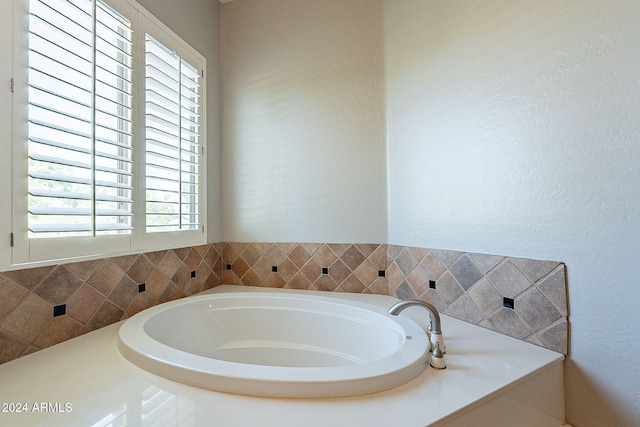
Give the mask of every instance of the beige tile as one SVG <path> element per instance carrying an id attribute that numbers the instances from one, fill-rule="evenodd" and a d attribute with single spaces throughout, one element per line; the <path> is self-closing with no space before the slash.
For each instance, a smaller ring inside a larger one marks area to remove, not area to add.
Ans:
<path id="1" fill-rule="evenodd" d="M 181 248 L 173 249 L 172 250 L 176 255 L 179 259 L 184 260 L 184 259 L 188 254 L 191 249 L 191 247 L 185 247 Z"/>
<path id="2" fill-rule="evenodd" d="M 389 295 L 390 291 L 387 279 L 386 278 L 378 277 L 367 289 L 370 293 L 378 295 Z"/>
<path id="3" fill-rule="evenodd" d="M 336 290 L 338 286 L 337 285 L 335 281 L 328 275 L 322 275 L 318 277 L 318 279 L 312 284 L 314 285 L 316 289 L 323 291 L 332 291 Z"/>
<path id="4" fill-rule="evenodd" d="M 520 318 L 524 320 L 534 333 L 550 325 L 563 316 L 558 312 L 544 295 L 534 288 L 515 298 L 514 307 Z"/>
<path id="5" fill-rule="evenodd" d="M 63 304 L 84 282 L 80 277 L 64 266 L 59 266 L 37 286 L 32 291 L 46 300 L 53 304 Z"/>
<path id="6" fill-rule="evenodd" d="M 144 254 L 149 261 L 155 266 L 157 267 L 166 255 L 168 251 L 164 250 L 160 251 L 148 252 Z"/>
<path id="7" fill-rule="evenodd" d="M 183 264 L 176 272 L 171 279 L 172 283 L 176 285 L 182 292 L 189 281 L 191 275 L 191 271 L 186 268 Z"/>
<path id="8" fill-rule="evenodd" d="M 189 252 L 188 254 L 183 261 L 189 270 L 194 271 L 194 269 L 195 271 L 202 261 L 202 257 L 195 248 L 192 248 Z"/>
<path id="9" fill-rule="evenodd" d="M 38 285 L 57 267 L 55 266 L 45 266 L 47 267 L 42 267 L 3 272 L 3 275 L 29 290 L 33 290 Z"/>
<path id="10" fill-rule="evenodd" d="M 413 256 L 416 261 L 419 262 L 428 254 L 430 250 L 426 248 L 414 247 L 407 247 L 407 249 Z"/>
<path id="11" fill-rule="evenodd" d="M 88 284 L 107 297 L 113 289 L 120 281 L 124 275 L 124 271 L 117 265 L 113 263 L 111 259 L 109 259 L 103 261 L 103 262 L 90 277 L 87 281 Z"/>
<path id="12" fill-rule="evenodd" d="M 352 246 L 340 256 L 340 260 L 352 271 L 353 271 L 365 260 L 365 256 L 358 250 L 356 246 Z"/>
<path id="13" fill-rule="evenodd" d="M 86 327 L 71 317 L 66 315 L 64 315 L 53 318 L 43 333 L 38 337 L 34 343 L 34 345 L 40 348 L 46 348 L 81 335 L 90 331 Z"/>
<path id="14" fill-rule="evenodd" d="M 373 283 L 377 279 L 378 275 L 378 269 L 367 260 L 364 260 L 354 271 L 354 275 L 360 280 L 365 287 L 367 287 Z"/>
<path id="15" fill-rule="evenodd" d="M 466 321 L 470 323 L 475 324 L 484 318 L 484 315 L 480 309 L 476 306 L 472 300 L 467 294 L 464 294 L 445 309 L 444 313 L 458 319 Z"/>
<path id="16" fill-rule="evenodd" d="M 503 302 L 503 298 L 499 293 L 487 279 L 485 277 L 479 281 L 466 292 L 480 310 L 486 315 L 491 313 L 502 307 Z"/>
<path id="17" fill-rule="evenodd" d="M 96 330 L 103 327 L 114 323 L 120 321 L 124 314 L 124 311 L 116 306 L 111 302 L 109 300 L 105 300 L 102 305 L 97 311 L 95 315 L 92 318 L 87 324 L 87 328 L 91 330 Z"/>
<path id="18" fill-rule="evenodd" d="M 95 260 L 75 263 L 65 264 L 65 266 L 75 273 L 84 280 L 87 280 L 96 269 L 102 262 L 101 258 L 100 260 Z"/>
<path id="19" fill-rule="evenodd" d="M 381 245 L 379 244 L 355 244 L 355 246 L 361 253 L 363 256 L 368 257 Z"/>
<path id="20" fill-rule="evenodd" d="M 261 258 L 263 254 L 258 250 L 254 244 L 249 244 L 245 249 L 240 255 L 247 264 L 251 267 Z"/>
<path id="21" fill-rule="evenodd" d="M 338 258 L 331 250 L 327 245 L 322 245 L 313 255 L 311 259 L 315 261 L 315 262 L 322 267 L 328 267 L 332 265 Z"/>
<path id="22" fill-rule="evenodd" d="M 242 284 L 246 286 L 262 286 L 262 281 L 260 277 L 252 270 L 248 270 L 246 274 L 242 276 L 241 281 L 242 279 Z"/>
<path id="23" fill-rule="evenodd" d="M 512 262 L 533 282 L 535 282 L 546 275 L 558 266 L 559 263 L 554 261 L 547 261 L 530 259 L 520 258 L 510 258 L 511 262 Z"/>
<path id="24" fill-rule="evenodd" d="M 429 288 L 429 281 L 431 278 L 428 273 L 418 265 L 409 274 L 406 279 L 407 281 L 415 291 L 416 295 L 420 295 L 424 292 Z"/>
<path id="25" fill-rule="evenodd" d="M 413 299 L 417 298 L 417 297 L 414 291 L 411 287 L 408 282 L 404 281 L 397 287 L 397 288 L 392 296 L 394 296 L 402 300 Z"/>
<path id="26" fill-rule="evenodd" d="M 406 278 L 400 269 L 394 261 L 387 267 L 386 272 L 386 276 L 388 283 L 390 291 L 395 291 Z"/>
<path id="27" fill-rule="evenodd" d="M 467 254 L 462 254 L 448 269 L 465 291 L 469 289 L 474 284 L 484 276 L 483 274 Z"/>
<path id="28" fill-rule="evenodd" d="M 501 308 L 487 317 L 480 325 L 501 333 L 517 338 L 522 339 L 528 336 L 532 333 L 531 329 L 520 319 L 514 310 L 506 308 Z"/>
<path id="29" fill-rule="evenodd" d="M 427 255 L 423 257 L 419 264 L 422 269 L 428 273 L 428 277 L 432 280 L 436 280 L 445 272 L 446 268 L 443 262 L 434 254 L 430 251 Z"/>
<path id="30" fill-rule="evenodd" d="M 349 244 L 329 244 L 327 245 L 336 256 L 339 257 L 347 250 L 352 246 Z"/>
<path id="31" fill-rule="evenodd" d="M 464 291 L 462 287 L 458 283 L 452 275 L 447 271 L 436 281 L 436 290 L 439 295 L 449 304 L 456 300 Z"/>
<path id="32" fill-rule="evenodd" d="M 29 292 L 27 289 L 14 283 L 0 274 L 0 321 L 19 304 L 19 303 Z"/>
<path id="33" fill-rule="evenodd" d="M 310 289 L 312 284 L 302 272 L 297 273 L 292 279 L 285 284 L 285 287 L 295 289 Z"/>
<path id="34" fill-rule="evenodd" d="M 544 344 L 544 346 L 550 349 L 567 355 L 569 350 L 568 347 L 568 321 L 562 319 L 544 331 L 537 335 Z"/>
<path id="35" fill-rule="evenodd" d="M 551 275 L 546 278 L 536 287 L 550 300 L 563 316 L 567 316 L 568 312 L 567 301 L 565 269 L 565 265 L 560 265 Z"/>
<path id="36" fill-rule="evenodd" d="M 124 272 L 124 271 L 128 270 L 135 260 L 137 259 L 138 255 L 133 254 L 135 255 L 128 255 L 117 257 L 108 258 L 108 261 L 117 266 Z"/>
<path id="37" fill-rule="evenodd" d="M 126 273 L 136 284 L 140 284 L 145 283 L 148 278 L 155 268 L 153 264 L 148 260 L 144 254 L 141 254 L 136 260 L 129 268 Z"/>
<path id="38" fill-rule="evenodd" d="M 237 258 L 235 262 L 232 265 L 232 269 L 235 274 L 240 278 L 241 278 L 249 271 L 250 267 L 244 260 L 243 258 Z"/>
<path id="39" fill-rule="evenodd" d="M 127 317 L 130 317 L 142 311 L 155 305 L 156 302 L 155 299 L 145 292 L 140 292 L 142 293 L 138 293 L 129 306 L 126 312 Z"/>
<path id="40" fill-rule="evenodd" d="M 289 252 L 293 248 L 294 244 L 280 243 L 276 243 L 271 245 L 269 249 L 264 254 L 263 258 L 265 262 L 270 264 L 273 266 L 277 266 L 285 260 Z"/>
<path id="41" fill-rule="evenodd" d="M 175 300 L 183 297 L 182 293 L 182 289 L 172 283 L 170 283 L 165 290 L 158 301 L 158 303 L 162 303 Z"/>
<path id="42" fill-rule="evenodd" d="M 5 317 L 0 326 L 5 330 L 28 343 L 30 343 L 39 336 L 53 317 L 53 309 L 52 305 L 48 303 L 37 295 L 33 293 L 29 293 L 12 312 Z"/>
<path id="43" fill-rule="evenodd" d="M 21 356 L 28 346 L 26 343 L 16 338 L 4 333 L 0 330 L 0 364 L 13 360 Z"/>
<path id="44" fill-rule="evenodd" d="M 433 254 L 439 258 L 445 265 L 447 267 L 451 266 L 463 253 L 463 252 L 448 250 L 435 249 L 432 250 Z"/>
<path id="45" fill-rule="evenodd" d="M 387 250 L 386 245 L 377 245 L 376 249 L 367 257 L 368 261 L 372 263 L 378 270 L 384 270 L 388 265 L 387 254 Z"/>
<path id="46" fill-rule="evenodd" d="M 321 275 L 321 266 L 316 263 L 313 259 L 310 259 L 300 270 L 308 280 L 312 283 Z"/>
<path id="47" fill-rule="evenodd" d="M 470 253 L 469 255 L 484 274 L 486 274 L 490 271 L 504 259 L 504 257 L 496 255 L 481 254 L 475 253 Z"/>
<path id="48" fill-rule="evenodd" d="M 105 300 L 105 296 L 97 291 L 92 287 L 86 284 L 81 287 L 71 296 L 66 305 L 66 313 L 72 317 L 85 324 L 90 320 Z"/>
<path id="49" fill-rule="evenodd" d="M 264 257 L 262 257 L 252 266 L 251 270 L 258 276 L 261 281 L 266 279 L 266 277 L 272 273 L 272 269 L 274 266 L 277 267 L 277 264 L 273 264 Z"/>
<path id="50" fill-rule="evenodd" d="M 337 259 L 329 268 L 329 274 L 334 281 L 339 285 L 353 272 L 341 261 L 343 260 Z"/>
<path id="51" fill-rule="evenodd" d="M 387 251 L 387 255 L 388 261 L 389 263 L 395 259 L 404 248 L 404 246 L 398 245 L 386 245 Z"/>
<path id="52" fill-rule="evenodd" d="M 307 251 L 300 245 L 296 245 L 291 251 L 288 255 L 288 257 L 298 268 L 302 268 L 302 267 L 311 257 Z"/>
<path id="53" fill-rule="evenodd" d="M 182 261 L 178 257 L 173 251 L 168 251 L 158 265 L 157 269 L 161 271 L 166 277 L 171 278 L 182 265 Z"/>
<path id="54" fill-rule="evenodd" d="M 314 254 L 322 245 L 321 243 L 314 243 L 309 242 L 305 243 L 299 243 L 299 244 L 310 256 Z"/>
<path id="55" fill-rule="evenodd" d="M 207 252 L 203 255 L 203 258 L 207 263 L 211 269 L 215 269 L 218 264 L 221 257 L 219 252 L 215 249 L 215 246 L 209 244 Z"/>
<path id="56" fill-rule="evenodd" d="M 238 251 L 233 247 L 235 246 L 229 243 L 223 246 L 224 250 L 223 248 L 222 256 L 225 263 L 232 264 L 240 256 Z"/>
<path id="57" fill-rule="evenodd" d="M 290 259 L 286 258 L 278 266 L 277 264 L 278 269 L 278 273 L 282 278 L 285 282 L 285 283 L 291 280 L 299 271 L 299 269 Z"/>
<path id="58" fill-rule="evenodd" d="M 145 286 L 146 292 L 150 295 L 156 300 L 158 300 L 170 282 L 170 280 L 159 270 L 154 270 L 154 271 L 147 280 Z"/>
<path id="59" fill-rule="evenodd" d="M 498 266 L 487 275 L 488 280 L 492 283 L 501 294 L 503 296 L 511 298 L 514 298 L 533 285 L 524 275 L 510 260 L 506 260 L 505 262 Z"/>
<path id="60" fill-rule="evenodd" d="M 436 290 L 432 289 L 427 289 L 424 293 L 419 296 L 419 299 L 430 303 L 435 306 L 438 311 L 442 313 L 448 308 L 448 304 Z"/>
<path id="61" fill-rule="evenodd" d="M 366 286 L 359 278 L 352 274 L 343 281 L 340 285 L 340 289 L 345 292 L 354 293 L 361 293 L 365 290 Z"/>
<path id="62" fill-rule="evenodd" d="M 409 275 L 412 269 L 418 264 L 415 258 L 407 248 L 403 248 L 395 259 L 395 262 L 405 276 Z"/>
<path id="63" fill-rule="evenodd" d="M 121 280 L 116 286 L 108 297 L 110 301 L 124 311 L 126 311 L 131 303 L 138 293 L 138 283 L 134 282 L 132 279 L 125 275 Z"/>
<path id="64" fill-rule="evenodd" d="M 265 287 L 276 288 L 283 288 L 286 282 L 285 281 L 280 274 L 276 273 L 277 272 L 272 272 L 264 279 L 263 284 Z"/>

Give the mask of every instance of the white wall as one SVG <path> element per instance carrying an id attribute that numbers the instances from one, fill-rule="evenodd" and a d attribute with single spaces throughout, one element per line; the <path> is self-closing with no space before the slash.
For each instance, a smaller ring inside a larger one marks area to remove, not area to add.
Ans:
<path id="1" fill-rule="evenodd" d="M 283 0 L 279 1 L 237 0 L 221 5 L 223 100 L 223 220 L 225 241 L 361 242 L 382 243 L 386 240 L 386 165 L 384 121 L 382 2 L 366 0 Z"/>
<path id="2" fill-rule="evenodd" d="M 220 56 L 220 6 L 217 0 L 173 0 L 169 1 L 147 0 L 135 0 L 206 58 L 207 76 L 206 84 L 207 96 L 207 168 L 207 204 L 208 216 L 206 226 L 208 242 L 213 243 L 222 241 L 221 214 L 221 185 L 220 146 L 221 128 L 220 119 L 221 115 Z"/>
<path id="3" fill-rule="evenodd" d="M 566 364 L 566 389 L 567 421 L 576 426 L 638 426 L 640 421 L 640 269 L 640 114 L 640 3 L 602 0 L 568 1 L 539 0 L 463 1 L 385 0 L 384 8 L 389 180 L 389 243 L 556 260 L 567 263 L 571 328 L 570 357 Z"/>

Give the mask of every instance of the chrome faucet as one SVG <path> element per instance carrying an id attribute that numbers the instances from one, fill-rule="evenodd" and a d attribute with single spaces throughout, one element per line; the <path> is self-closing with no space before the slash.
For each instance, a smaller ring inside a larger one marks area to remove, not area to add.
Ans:
<path id="1" fill-rule="evenodd" d="M 447 368 L 444 359 L 444 355 L 446 352 L 446 348 L 444 344 L 444 340 L 441 329 L 441 322 L 439 314 L 436 308 L 431 304 L 421 300 L 413 299 L 401 301 L 395 304 L 388 310 L 389 314 L 396 316 L 405 309 L 412 306 L 420 306 L 428 311 L 430 319 L 430 326 L 427 331 L 430 331 L 431 353 L 431 359 L 430 363 L 434 368 L 441 369 Z"/>

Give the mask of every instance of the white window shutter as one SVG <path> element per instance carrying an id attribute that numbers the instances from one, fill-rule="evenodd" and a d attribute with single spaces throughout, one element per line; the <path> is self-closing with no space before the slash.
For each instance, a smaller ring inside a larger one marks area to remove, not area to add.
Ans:
<path id="1" fill-rule="evenodd" d="M 200 132 L 200 75 L 197 69 L 148 34 L 145 39 L 145 119 L 146 143 L 145 148 L 146 216 L 146 232 L 156 232 L 186 230 L 199 230 L 202 222 L 200 205 L 202 152 Z"/>
<path id="2" fill-rule="evenodd" d="M 28 93 L 29 111 L 28 137 L 29 141 L 29 207 L 28 224 L 30 238 L 112 234 L 129 234 L 132 228 L 132 105 L 132 32 L 130 22 L 101 1 L 93 2 L 84 0 L 64 1 L 31 0 L 29 22 L 29 89 Z"/>

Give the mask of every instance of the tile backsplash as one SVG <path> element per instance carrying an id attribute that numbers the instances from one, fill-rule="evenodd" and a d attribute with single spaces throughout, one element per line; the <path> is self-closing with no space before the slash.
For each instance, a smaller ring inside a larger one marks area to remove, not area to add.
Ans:
<path id="1" fill-rule="evenodd" d="M 419 298 L 432 303 L 443 313 L 566 354 L 568 334 L 565 265 L 560 262 L 381 244 L 267 243 L 260 242 L 244 243 L 226 242 L 221 243 L 28 269 L 0 273 L 0 363 L 5 362 L 116 322 L 154 305 L 194 294 L 223 283 L 228 284 L 391 295 L 402 299 Z"/>

